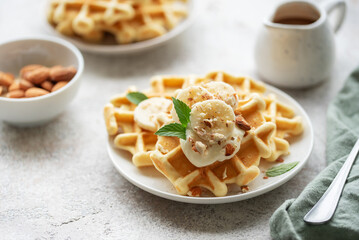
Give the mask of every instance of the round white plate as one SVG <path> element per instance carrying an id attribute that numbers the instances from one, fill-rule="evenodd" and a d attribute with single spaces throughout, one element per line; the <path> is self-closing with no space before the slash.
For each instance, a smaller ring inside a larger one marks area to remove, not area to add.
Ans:
<path id="1" fill-rule="evenodd" d="M 246 193 L 242 193 L 239 187 L 232 185 L 229 189 L 228 195 L 224 197 L 196 197 L 182 196 L 177 193 L 170 181 L 153 167 L 138 168 L 132 164 L 131 155 L 125 151 L 119 150 L 113 147 L 112 142 L 109 137 L 108 146 L 108 153 L 113 163 L 122 176 L 138 187 L 152 194 L 168 199 L 181 202 L 201 204 L 214 204 L 234 202 L 256 197 L 274 189 L 280 186 L 295 176 L 303 167 L 309 158 L 313 145 L 313 130 L 311 122 L 308 116 L 304 110 L 295 100 L 285 93 L 278 89 L 267 85 L 267 93 L 273 93 L 277 95 L 278 99 L 292 107 L 297 115 L 302 117 L 304 128 L 304 132 L 290 143 L 290 154 L 284 157 L 285 163 L 299 161 L 296 167 L 285 174 L 275 177 L 271 177 L 267 179 L 263 179 L 265 174 L 262 172 L 278 163 L 267 163 L 262 160 L 259 167 L 261 171 L 260 175 L 248 185 L 250 190 Z"/>
<path id="2" fill-rule="evenodd" d="M 62 38 L 72 43 L 76 46 L 81 50 L 85 52 L 110 55 L 124 55 L 128 54 L 137 53 L 157 47 L 167 42 L 177 36 L 189 27 L 194 21 L 199 12 L 198 1 L 191 0 L 187 2 L 188 6 L 188 16 L 180 23 L 174 28 L 162 36 L 155 38 L 147 40 L 129 44 L 113 44 L 109 45 L 103 44 L 95 44 L 86 42 L 78 38 L 74 37 L 69 37 L 59 33 L 45 20 L 46 30 L 48 34 Z"/>

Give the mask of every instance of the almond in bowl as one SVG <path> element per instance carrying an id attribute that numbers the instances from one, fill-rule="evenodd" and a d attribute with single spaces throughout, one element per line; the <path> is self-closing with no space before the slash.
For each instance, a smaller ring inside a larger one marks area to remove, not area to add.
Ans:
<path id="1" fill-rule="evenodd" d="M 68 42 L 61 39 L 49 37 L 42 37 L 40 38 L 28 38 L 12 41 L 0 44 L 0 120 L 15 126 L 34 126 L 47 123 L 61 114 L 75 97 L 80 85 L 80 77 L 82 73 L 84 65 L 83 57 L 77 48 Z"/>
<path id="2" fill-rule="evenodd" d="M 15 79 L 13 74 L 2 72 L 0 70 L 0 84 L 1 90 L 0 96 L 11 98 L 29 98 L 42 96 L 58 90 L 67 85 L 70 80 L 77 74 L 77 70 L 74 66 L 65 67 L 58 65 L 49 68 L 45 66 L 37 64 L 31 64 L 21 68 L 19 78 Z"/>

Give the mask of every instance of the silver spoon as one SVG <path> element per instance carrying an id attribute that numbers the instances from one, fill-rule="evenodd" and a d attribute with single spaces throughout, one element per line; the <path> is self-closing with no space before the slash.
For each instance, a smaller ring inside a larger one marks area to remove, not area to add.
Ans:
<path id="1" fill-rule="evenodd" d="M 304 221 L 311 224 L 316 224 L 316 225 L 324 223 L 330 220 L 334 213 L 336 208 L 344 186 L 348 175 L 353 164 L 355 160 L 357 154 L 359 150 L 359 138 L 355 144 L 348 157 L 340 170 L 329 187 L 317 203 L 313 207 L 304 217 Z"/>

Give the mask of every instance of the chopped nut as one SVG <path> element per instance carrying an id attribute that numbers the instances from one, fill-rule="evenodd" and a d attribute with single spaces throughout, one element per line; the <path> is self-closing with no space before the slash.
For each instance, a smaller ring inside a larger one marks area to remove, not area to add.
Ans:
<path id="1" fill-rule="evenodd" d="M 280 157 L 276 160 L 276 162 L 280 162 L 280 163 L 284 162 L 284 159 Z"/>
<path id="2" fill-rule="evenodd" d="M 201 154 L 203 154 L 207 148 L 207 146 L 203 143 L 200 141 L 196 141 L 195 143 L 195 147 L 197 151 Z"/>
<path id="3" fill-rule="evenodd" d="M 221 142 L 225 140 L 226 138 L 223 134 L 217 133 L 215 133 L 211 135 L 211 139 L 215 141 L 216 142 L 221 141 Z"/>
<path id="4" fill-rule="evenodd" d="M 236 118 L 236 123 L 239 128 L 245 131 L 247 131 L 251 129 L 250 125 L 246 122 L 246 121 L 241 115 L 237 115 Z"/>
<path id="5" fill-rule="evenodd" d="M 203 137 L 207 134 L 206 130 L 202 128 L 199 128 L 195 127 L 194 129 L 198 135 L 198 136 Z"/>
<path id="6" fill-rule="evenodd" d="M 268 176 L 264 176 L 263 179 L 268 179 Z"/>
<path id="7" fill-rule="evenodd" d="M 226 148 L 225 156 L 229 156 L 232 155 L 235 150 L 236 149 L 232 146 L 234 145 L 228 144 L 224 147 Z"/>
<path id="8" fill-rule="evenodd" d="M 248 186 L 241 186 L 241 191 L 244 193 L 248 192 L 249 190 Z"/>
<path id="9" fill-rule="evenodd" d="M 210 128 L 214 127 L 213 126 L 213 123 L 209 120 L 206 119 L 203 121 L 206 126 Z"/>
<path id="10" fill-rule="evenodd" d="M 189 196 L 197 197 L 201 196 L 202 191 L 200 187 L 193 187 L 193 189 L 192 187 L 188 193 Z"/>
<path id="11" fill-rule="evenodd" d="M 192 149 L 193 151 L 199 153 L 199 152 L 195 146 L 194 144 L 192 147 Z"/>

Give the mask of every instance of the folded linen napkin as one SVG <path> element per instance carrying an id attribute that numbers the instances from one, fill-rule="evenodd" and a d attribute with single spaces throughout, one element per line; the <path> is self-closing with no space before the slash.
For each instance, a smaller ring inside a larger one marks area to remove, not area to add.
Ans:
<path id="1" fill-rule="evenodd" d="M 286 201 L 275 211 L 270 220 L 270 229 L 272 238 L 276 240 L 287 239 L 359 239 L 359 157 L 358 155 L 349 175 L 337 208 L 333 218 L 327 223 L 320 225 L 309 225 L 302 220 L 304 216 L 314 205 L 320 198 L 329 186 L 346 159 L 359 136 L 359 67 L 348 77 L 343 88 L 329 106 L 327 116 L 327 136 L 326 157 L 328 165 L 303 191 L 296 199 L 291 199 Z"/>

